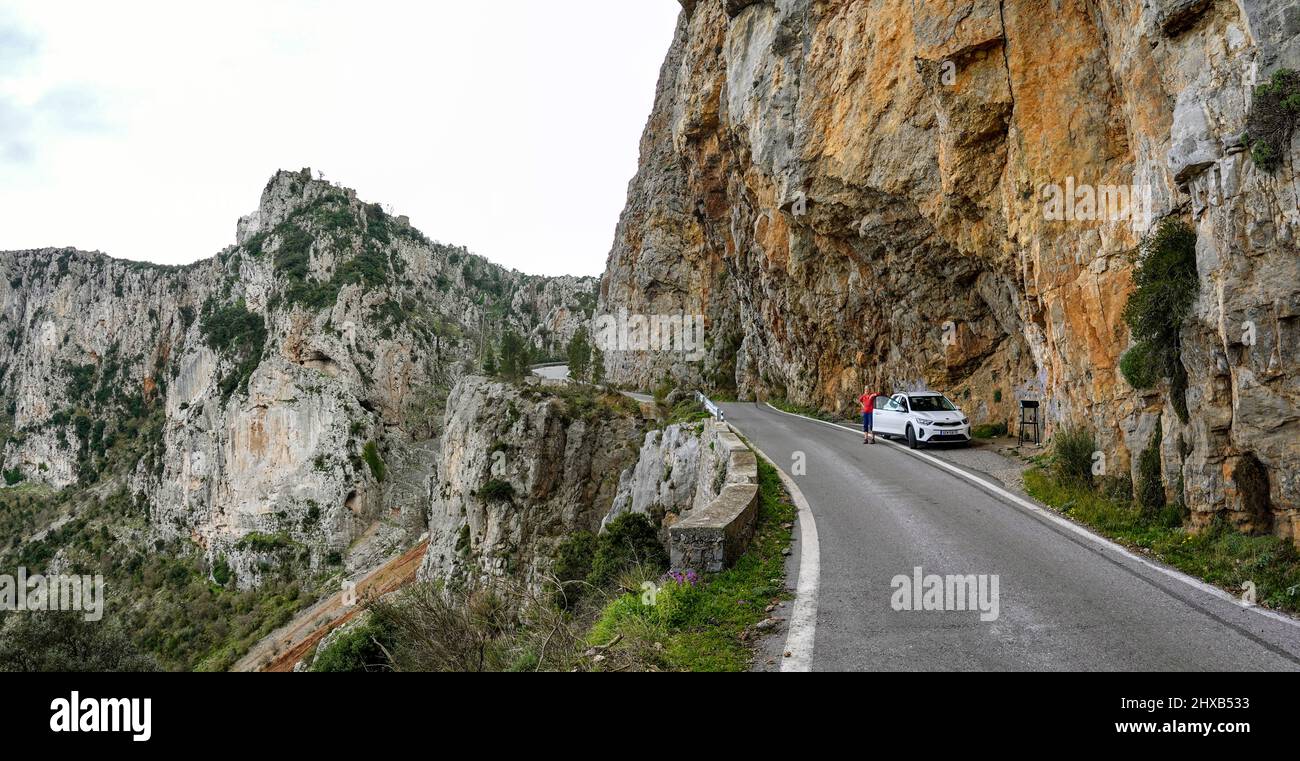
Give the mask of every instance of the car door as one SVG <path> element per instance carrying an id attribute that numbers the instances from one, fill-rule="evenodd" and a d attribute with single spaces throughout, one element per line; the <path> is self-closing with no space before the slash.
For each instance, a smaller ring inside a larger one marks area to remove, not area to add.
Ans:
<path id="1" fill-rule="evenodd" d="M 874 415 L 874 427 L 877 433 L 896 435 L 902 432 L 898 427 L 900 407 L 895 399 L 881 396 L 877 399 Z"/>
<path id="2" fill-rule="evenodd" d="M 892 418 L 893 432 L 900 436 L 905 435 L 906 429 L 911 417 L 911 412 L 908 397 L 904 394 L 900 394 L 893 397 L 894 405 L 894 413 Z"/>

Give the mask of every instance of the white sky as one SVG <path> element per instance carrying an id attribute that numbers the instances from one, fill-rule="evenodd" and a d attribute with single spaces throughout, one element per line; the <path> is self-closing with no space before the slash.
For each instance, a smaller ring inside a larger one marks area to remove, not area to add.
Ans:
<path id="1" fill-rule="evenodd" d="M 509 267 L 540 274 L 597 274 L 602 270 L 638 156 L 639 142 L 680 8 L 678 0 L 463 0 L 336 2 L 293 0 L 215 3 L 6 0 L 0 6 L 0 250 L 64 245 L 162 263 L 191 263 L 233 243 L 237 217 L 253 210 L 272 171 L 310 166 L 356 190 L 363 199 L 389 204 L 434 240 L 460 245 Z"/>

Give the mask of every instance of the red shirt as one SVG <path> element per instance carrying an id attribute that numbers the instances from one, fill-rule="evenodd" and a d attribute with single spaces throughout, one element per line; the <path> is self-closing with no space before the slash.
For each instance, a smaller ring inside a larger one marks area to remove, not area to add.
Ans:
<path id="1" fill-rule="evenodd" d="M 875 393 L 866 393 L 859 398 L 862 408 L 862 413 L 870 413 L 874 411 L 874 399 L 879 395 Z"/>

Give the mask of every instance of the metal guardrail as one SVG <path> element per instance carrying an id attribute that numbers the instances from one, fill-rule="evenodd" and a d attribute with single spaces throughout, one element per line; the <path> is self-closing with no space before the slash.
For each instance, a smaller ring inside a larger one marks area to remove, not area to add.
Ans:
<path id="1" fill-rule="evenodd" d="M 721 422 L 725 422 L 725 413 L 702 392 L 697 391 L 697 398 L 709 413 L 716 419 Z"/>

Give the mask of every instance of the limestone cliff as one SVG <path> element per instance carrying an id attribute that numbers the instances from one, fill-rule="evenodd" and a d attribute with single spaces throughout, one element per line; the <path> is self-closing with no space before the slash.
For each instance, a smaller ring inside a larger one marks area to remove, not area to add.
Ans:
<path id="1" fill-rule="evenodd" d="M 1254 87 L 1279 67 L 1300 68 L 1300 11 L 1289 0 L 774 0 L 686 0 L 641 145 L 642 157 L 602 280 L 598 313 L 700 313 L 707 317 L 706 359 L 693 364 L 670 352 L 609 351 L 606 372 L 616 382 L 647 388 L 669 373 L 690 382 L 845 411 L 865 382 L 884 390 L 922 385 L 947 391 L 978 420 L 1010 420 L 1019 397 L 1043 398 L 1050 431 L 1066 421 L 1091 427 L 1116 470 L 1128 469 L 1162 423 L 1164 467 L 1171 497 L 1185 496 L 1197 526 L 1222 513 L 1240 526 L 1300 538 L 1300 400 L 1295 351 L 1300 314 L 1298 135 L 1274 173 L 1256 168 L 1241 140 Z M 1181 218 L 1196 229 L 1200 290 L 1194 317 L 1182 332 L 1189 421 L 1180 422 L 1164 393 L 1137 392 L 1120 375 L 1117 362 L 1132 340 L 1121 314 L 1133 286 L 1129 251 L 1164 217 Z M 1047 209 L 1051 186 L 1132 189 L 1135 202 L 1115 215 L 1086 210 L 1058 220 Z M 1267 474 L 1266 497 L 1244 486 L 1257 462 Z M 1247 322 L 1258 332 L 1244 341 Z"/>
<path id="2" fill-rule="evenodd" d="M 237 243 L 215 256 L 181 268 L 156 266 L 78 251 L 54 249 L 0 252 L 0 390 L 5 402 L 3 456 L 6 481 L 107 494 L 120 489 L 148 515 L 146 540 L 192 540 L 245 584 L 285 562 L 302 562 L 315 571 L 334 565 L 363 566 L 425 530 L 444 399 L 456 380 L 479 367 L 482 349 L 508 329 L 528 337 L 541 355 L 555 356 L 591 314 L 594 279 L 534 277 L 502 269 L 462 249 L 432 242 L 401 218 L 305 171 L 276 173 L 266 187 L 257 210 L 238 222 Z M 23 525 L 35 535 L 43 525 Z"/>
<path id="3" fill-rule="evenodd" d="M 444 439 L 430 509 L 429 546 L 421 571 L 421 578 L 453 578 L 474 572 L 487 577 L 509 576 L 525 584 L 540 588 L 559 544 L 573 531 L 599 531 L 624 474 L 635 464 L 645 425 L 636 403 L 626 397 L 585 387 L 557 385 L 545 387 L 535 380 L 524 387 L 471 375 L 457 385 L 449 397 Z"/>

